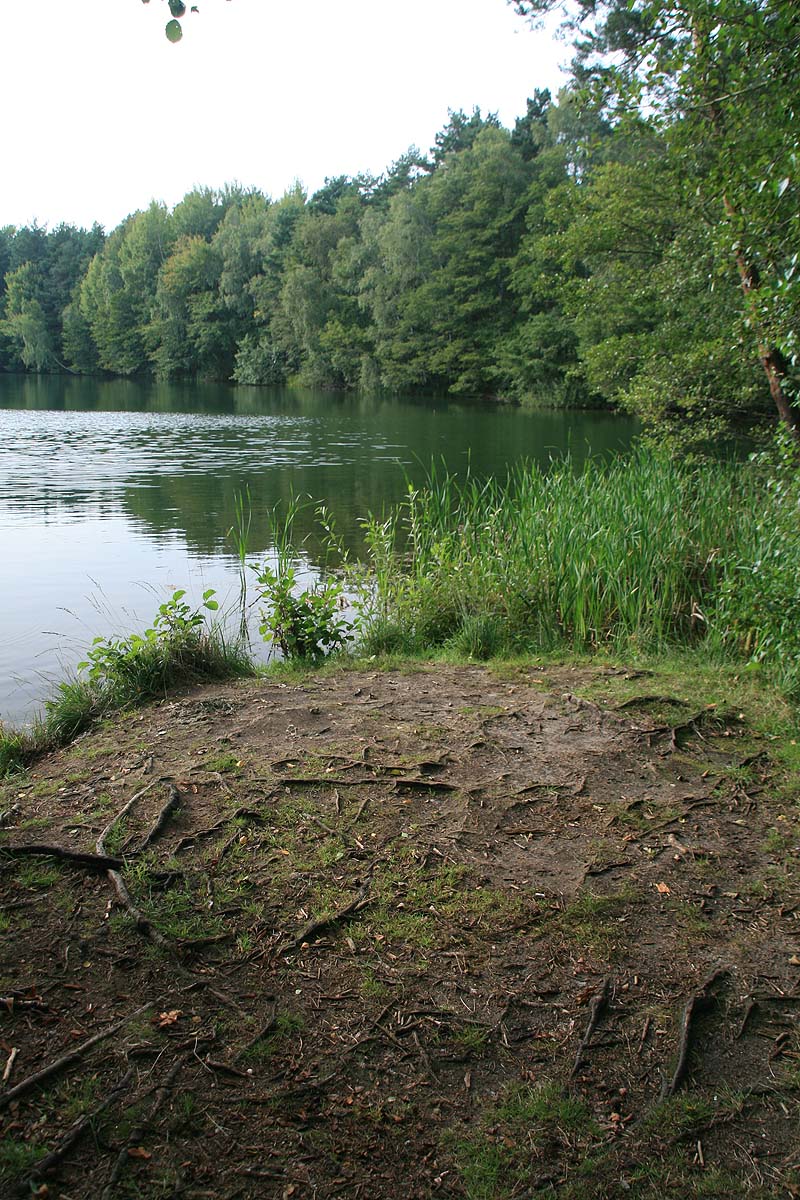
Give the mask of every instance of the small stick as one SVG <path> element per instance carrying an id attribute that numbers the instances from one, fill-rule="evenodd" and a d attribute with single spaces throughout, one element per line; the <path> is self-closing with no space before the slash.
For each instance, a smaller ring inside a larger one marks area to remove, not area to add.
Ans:
<path id="1" fill-rule="evenodd" d="M 182 838 L 177 845 L 173 853 L 177 853 L 193 844 L 202 838 L 207 837 L 217 832 L 231 822 L 243 817 L 250 817 L 256 820 L 263 820 L 264 815 L 246 808 L 239 808 L 234 812 L 225 816 L 213 825 Z"/>
<path id="2" fill-rule="evenodd" d="M 7 1083 L 11 1075 L 16 1058 L 18 1054 L 18 1047 L 12 1047 L 3 1072 L 2 1080 L 3 1084 Z"/>
<path id="3" fill-rule="evenodd" d="M 430 1058 L 422 1044 L 416 1031 L 412 1032 L 412 1039 L 416 1047 L 425 1070 L 429 1077 L 438 1088 L 440 1082 L 433 1068 Z"/>
<path id="4" fill-rule="evenodd" d="M 342 834 L 338 832 L 319 818 L 313 815 L 309 818 L 312 823 L 316 825 L 330 836 L 339 840 L 345 840 Z"/>
<path id="5" fill-rule="evenodd" d="M 355 824 L 363 814 L 367 806 L 370 802 L 370 797 L 368 796 L 363 799 L 358 808 L 353 819 L 352 824 Z"/>
<path id="6" fill-rule="evenodd" d="M 671 1081 L 665 1081 L 661 1091 L 661 1100 L 673 1095 L 678 1091 L 686 1076 L 693 1029 L 693 1023 L 696 1012 L 708 1007 L 714 1001 L 709 991 L 715 982 L 728 974 L 727 969 L 722 968 L 714 971 L 701 986 L 689 997 L 682 1016 L 678 1058 Z"/>
<path id="7" fill-rule="evenodd" d="M 240 1059 L 272 1031 L 276 1023 L 277 1008 L 273 1005 L 272 1014 L 268 1020 L 241 1050 L 238 1051 L 234 1057 L 234 1061 Z"/>
<path id="8" fill-rule="evenodd" d="M 116 824 L 126 816 L 136 802 L 154 787 L 158 781 L 154 781 L 149 784 L 135 793 L 125 805 L 112 819 L 102 832 L 97 840 L 96 849 L 99 855 L 105 853 L 105 842 Z"/>
<path id="9" fill-rule="evenodd" d="M 0 1110 L 4 1109 L 12 1101 L 25 1094 L 81 1057 L 96 1044 L 119 1031 L 126 1024 L 152 1007 L 150 1003 L 129 1014 L 119 1021 L 96 1034 L 74 1049 L 27 1078 L 0 1096 Z"/>
<path id="10" fill-rule="evenodd" d="M 189 953 L 207 946 L 218 944 L 229 940 L 234 936 L 232 932 L 227 932 L 219 934 L 203 936 L 195 938 L 185 939 L 181 939 L 176 946 L 181 953 Z"/>
<path id="11" fill-rule="evenodd" d="M 740 1039 L 743 1035 L 754 1010 L 757 1006 L 758 1002 L 755 998 L 751 996 L 746 1006 L 738 1029 L 734 1036 L 734 1040 Z"/>
<path id="12" fill-rule="evenodd" d="M 51 856 L 78 865 L 99 870 L 107 870 L 120 867 L 124 864 L 121 859 L 103 854 L 94 854 L 87 852 L 75 851 L 55 845 L 45 844 L 25 844 L 12 846 L 4 845 L 1 853 L 13 856 Z"/>
<path id="13" fill-rule="evenodd" d="M 169 786 L 169 798 L 162 808 L 155 822 L 149 832 L 136 850 L 137 854 L 142 853 L 163 831 L 170 818 L 181 802 L 181 796 L 176 786 L 172 782 Z"/>
<path id="14" fill-rule="evenodd" d="M 450 793 L 459 790 L 458 785 L 440 780 L 424 780 L 409 778 L 396 778 L 394 781 L 393 790 L 399 793 L 404 792 L 437 792 Z"/>
<path id="15" fill-rule="evenodd" d="M 170 950 L 169 944 L 165 938 L 135 906 L 120 872 L 115 869 L 109 869 L 107 874 L 117 896 L 135 923 L 136 929 L 161 949 Z M 98 855 L 105 852 L 105 841 L 116 823 L 130 810 L 134 802 L 155 786 L 155 781 L 135 794 L 102 832 L 97 840 L 96 847 Z"/>
<path id="16" fill-rule="evenodd" d="M 213 1059 L 209 1057 L 205 1057 L 202 1061 L 204 1066 L 211 1070 L 246 1079 L 250 1078 L 247 1072 L 240 1069 L 228 1063 Z"/>
<path id="17" fill-rule="evenodd" d="M 32 1173 L 31 1180 L 37 1179 L 59 1164 L 86 1131 L 104 1111 L 117 1101 L 129 1086 L 134 1076 L 134 1070 L 129 1070 L 119 1083 L 92 1112 L 81 1117 L 73 1124 L 63 1139 L 56 1148 L 37 1163 Z"/>
<path id="18" fill-rule="evenodd" d="M 142 1141 L 145 1135 L 147 1124 L 151 1123 L 171 1091 L 178 1073 L 183 1064 L 182 1060 L 178 1058 L 155 1095 L 154 1101 L 146 1120 L 132 1131 L 119 1153 L 108 1181 L 101 1195 L 101 1200 L 111 1200 L 115 1187 L 122 1175 L 129 1158 L 128 1149 Z"/>
<path id="19" fill-rule="evenodd" d="M 599 1023 L 601 1016 L 608 1005 L 610 986 L 610 980 L 607 976 L 602 982 L 600 990 L 596 993 L 591 1002 L 589 1020 L 584 1034 L 577 1051 L 571 1074 L 573 1078 L 580 1068 L 584 1054 Z"/>
<path id="20" fill-rule="evenodd" d="M 365 779 L 350 780 L 338 778 L 330 779 L 317 776 L 299 777 L 281 777 L 278 782 L 283 786 L 301 786 L 318 785 L 326 787 L 359 787 L 380 782 L 373 777 L 369 777 Z"/>
<path id="21" fill-rule="evenodd" d="M 653 1019 L 648 1015 L 645 1019 L 642 1030 L 637 1049 L 637 1055 L 640 1056 L 643 1050 L 649 1031 Z"/>
<path id="22" fill-rule="evenodd" d="M 280 947 L 278 954 L 283 955 L 293 952 L 312 938 L 353 914 L 366 904 L 370 883 L 368 878 L 361 887 L 355 898 L 341 909 L 332 914 L 309 921 L 294 938 Z"/>

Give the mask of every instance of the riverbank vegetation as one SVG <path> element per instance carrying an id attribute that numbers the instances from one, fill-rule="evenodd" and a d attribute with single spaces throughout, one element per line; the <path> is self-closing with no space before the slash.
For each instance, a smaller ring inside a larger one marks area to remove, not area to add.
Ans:
<path id="1" fill-rule="evenodd" d="M 185 593 L 178 591 L 160 606 L 152 626 L 142 633 L 123 637 L 97 638 L 87 652 L 87 660 L 79 665 L 78 673 L 60 682 L 40 715 L 26 730 L 7 729 L 0 720 L 0 777 L 20 770 L 37 755 L 64 745 L 108 716 L 166 695 L 178 688 L 254 674 L 255 668 L 242 637 L 230 636 L 219 623 L 209 624 L 200 609 L 192 610 L 183 598 Z M 211 593 L 205 594 L 203 608 L 212 613 L 217 606 Z"/>
<path id="2" fill-rule="evenodd" d="M 696 470 L 661 454 L 639 449 L 634 455 L 576 470 L 566 461 L 546 471 L 515 467 L 505 482 L 468 480 L 433 474 L 427 487 L 412 491 L 386 520 L 369 523 L 369 554 L 378 586 L 361 634 L 367 651 L 409 653 L 450 648 L 477 659 L 518 652 L 611 650 L 615 653 L 655 653 L 693 648 L 750 663 L 751 669 L 762 669 L 800 698 L 800 539 L 797 534 L 798 495 L 795 456 L 790 452 L 783 466 L 712 464 Z"/>
<path id="3" fill-rule="evenodd" d="M 576 468 L 567 460 L 549 468 L 515 467 L 505 481 L 456 478 L 436 469 L 391 512 L 365 520 L 366 552 L 363 562 L 335 561 L 341 548 L 326 508 L 318 509 L 318 541 L 329 564 L 318 581 L 309 580 L 295 536 L 299 503 L 271 515 L 276 554 L 264 564 L 248 560 L 246 510 L 235 535 L 243 576 L 242 603 L 225 624 L 211 624 L 177 592 L 162 607 L 145 635 L 96 640 L 77 678 L 62 683 L 32 732 L 0 731 L 0 771 L 18 768 L 37 751 L 62 744 L 104 716 L 186 684 L 256 671 L 246 637 L 247 611 L 258 610 L 258 632 L 291 662 L 317 667 L 332 649 L 347 660 L 448 657 L 482 660 L 561 654 L 627 655 L 631 659 L 685 656 L 688 671 L 698 656 L 760 675 L 792 701 L 800 700 L 800 543 L 797 533 L 798 474 L 795 449 L 787 439 L 782 457 L 747 463 L 682 464 L 667 454 L 640 447 L 633 455 Z M 213 613 L 217 603 L 209 592 L 202 603 Z"/>
<path id="4" fill-rule="evenodd" d="M 800 16 L 787 0 L 728 0 L 721 26 L 718 4 L 687 0 L 670 5 L 578 4 L 577 56 L 572 83 L 556 99 L 538 89 L 511 130 L 490 114 L 453 112 L 427 155 L 412 147 L 379 177 L 339 175 L 310 197 L 298 185 L 276 200 L 238 186 L 191 191 L 172 211 L 157 203 L 130 216 L 106 238 L 100 230 L 24 228 L 0 230 L 0 368 L 54 370 L 273 384 L 294 381 L 331 388 L 443 389 L 551 404 L 622 406 L 642 416 L 651 427 L 693 441 L 752 426 L 777 409 L 792 426 L 800 307 L 795 124 Z M 550 0 L 516 5 L 529 15 L 552 7 Z"/>

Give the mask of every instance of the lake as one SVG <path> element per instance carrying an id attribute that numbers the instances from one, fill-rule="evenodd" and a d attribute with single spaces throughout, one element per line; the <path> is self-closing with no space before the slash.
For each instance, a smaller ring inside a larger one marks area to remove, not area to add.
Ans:
<path id="1" fill-rule="evenodd" d="M 504 475 L 507 465 L 525 457 L 542 464 L 570 448 L 575 459 L 626 448 L 637 428 L 634 420 L 594 411 L 531 410 L 444 398 L 368 397 L 310 391 L 0 374 L 0 550 L 3 614 L 0 630 L 0 718 L 12 724 L 27 720 L 55 681 L 76 665 L 95 636 L 143 629 L 165 597 L 181 586 L 196 601 L 207 587 L 215 588 L 223 607 L 235 605 L 239 564 L 227 534 L 235 520 L 235 494 L 249 488 L 251 500 L 250 560 L 270 554 L 269 509 L 292 496 L 308 495 L 328 505 L 350 553 L 359 554 L 361 518 L 401 499 L 409 481 L 422 482 L 433 459 L 454 471 Z M 311 512 L 299 522 L 301 534 L 311 530 Z M 309 551 L 303 567 L 313 573 L 313 552 Z"/>

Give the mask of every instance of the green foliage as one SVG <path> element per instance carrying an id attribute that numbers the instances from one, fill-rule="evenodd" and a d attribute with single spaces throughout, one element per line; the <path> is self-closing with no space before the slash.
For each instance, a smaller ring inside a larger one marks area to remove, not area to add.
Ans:
<path id="1" fill-rule="evenodd" d="M 0 721 L 0 779 L 16 773 L 23 769 L 27 761 L 30 749 L 30 739 L 23 733 L 17 730 L 7 729 Z"/>
<path id="2" fill-rule="evenodd" d="M 343 583 L 324 568 L 322 575 L 309 587 L 302 587 L 299 580 L 298 548 L 294 543 L 295 521 L 304 504 L 292 497 L 283 513 L 276 507 L 272 510 L 270 521 L 275 552 L 275 564 L 253 565 L 261 602 L 259 632 L 264 639 L 278 646 L 286 659 L 318 663 L 328 654 L 343 647 L 353 629 L 353 623 L 342 613 L 345 606 Z M 324 505 L 316 509 L 326 562 L 331 555 L 343 553 L 331 515 Z"/>
<path id="3" fill-rule="evenodd" d="M 195 609 L 184 601 L 185 591 L 179 590 L 160 606 L 152 625 L 143 635 L 133 634 L 123 638 L 95 638 L 86 660 L 78 665 L 79 676 L 59 682 L 53 697 L 45 703 L 45 718 L 37 718 L 26 732 L 8 729 L 0 723 L 0 778 L 23 769 L 35 755 L 62 745 L 112 712 L 135 705 L 185 684 L 252 674 L 255 669 L 243 641 L 227 641 L 219 628 L 206 626 L 203 610 L 214 613 L 219 608 L 212 588 L 204 593 L 200 607 Z"/>
<path id="4" fill-rule="evenodd" d="M 178 669 L 181 658 L 199 650 L 202 644 L 201 630 L 204 624 L 204 617 L 200 609 L 193 609 L 184 600 L 185 590 L 176 590 L 169 600 L 160 605 L 152 626 L 141 635 L 133 634 L 126 638 L 95 638 L 86 660 L 78 665 L 92 684 L 102 686 L 111 682 L 116 686 L 133 687 L 150 695 L 162 690 L 158 677 L 166 677 L 168 669 Z M 219 607 L 212 588 L 203 593 L 202 608 L 215 612 Z"/>
<path id="5" fill-rule="evenodd" d="M 584 1100 L 566 1095 L 556 1084 L 547 1082 L 534 1087 L 507 1089 L 505 1097 L 484 1118 L 480 1126 L 469 1132 L 454 1148 L 464 1188 L 469 1200 L 493 1200 L 531 1193 L 530 1189 L 545 1154 L 549 1163 L 562 1157 L 574 1159 L 576 1146 L 584 1150 L 599 1138 L 599 1130 Z"/>
<path id="6" fill-rule="evenodd" d="M 748 657 L 753 667 L 764 665 L 778 670 L 784 687 L 793 695 L 800 696 L 800 581 L 798 519 L 800 512 L 800 452 L 785 433 L 778 441 L 776 452 L 759 456 L 753 465 L 763 477 L 763 499 L 750 528 L 750 538 L 746 553 L 730 559 L 720 589 L 718 613 L 723 640 Z"/>
<path id="7" fill-rule="evenodd" d="M 362 586 L 360 638 L 367 653 L 418 652 L 448 645 L 480 658 L 498 651 L 602 648 L 662 652 L 671 646 L 704 645 L 742 660 L 753 657 L 788 689 L 796 679 L 800 540 L 797 535 L 797 469 L 790 464 L 769 475 L 760 465 L 679 464 L 665 455 L 641 447 L 633 457 L 586 465 L 580 472 L 567 461 L 546 471 L 526 466 L 513 470 L 506 481 L 461 481 L 433 472 L 425 489 L 411 489 L 405 501 L 383 522 L 371 521 L 366 532 L 372 582 Z"/>
<path id="8" fill-rule="evenodd" d="M 11 1134 L 7 1134 L 0 1142 L 0 1182 L 5 1182 L 10 1185 L 17 1184 L 31 1173 L 37 1161 L 44 1156 L 45 1148 L 41 1144 L 34 1142 L 25 1142 L 16 1138 Z"/>
<path id="9" fill-rule="evenodd" d="M 265 563 L 255 571 L 262 601 L 268 606 L 261 610 L 259 631 L 265 640 L 270 640 L 279 647 L 285 658 L 318 662 L 327 654 L 342 647 L 352 629 L 352 623 L 341 614 L 344 601 L 342 584 L 332 577 L 316 582 L 309 588 L 298 589 L 296 569 L 285 562 L 279 563 L 276 569 Z"/>
<path id="10" fill-rule="evenodd" d="M 0 366 L 40 371 L 58 369 L 62 352 L 71 370 L 234 380 L 248 385 L 296 382 L 327 388 L 447 389 L 541 404 L 622 406 L 643 418 L 650 434 L 696 453 L 764 421 L 776 404 L 785 425 L 796 425 L 800 383 L 800 208 L 797 190 L 796 97 L 800 92 L 800 8 L 788 0 L 669 0 L 581 0 L 569 10 L 576 55 L 572 81 L 556 100 L 537 90 L 511 132 L 492 115 L 451 111 L 427 158 L 413 147 L 380 177 L 336 175 L 308 199 L 297 185 L 277 201 L 237 187 L 193 190 L 170 213 L 158 203 L 127 218 L 104 243 L 101 230 L 0 229 Z M 561 7 L 560 0 L 515 0 L 518 11 L 535 17 Z M 170 0 L 170 29 L 179 37 L 186 5 Z"/>

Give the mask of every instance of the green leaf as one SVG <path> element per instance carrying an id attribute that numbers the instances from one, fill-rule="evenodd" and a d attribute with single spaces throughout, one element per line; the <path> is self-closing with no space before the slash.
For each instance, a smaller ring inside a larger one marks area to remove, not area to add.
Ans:
<path id="1" fill-rule="evenodd" d="M 165 31 L 167 38 L 171 43 L 175 43 L 182 39 L 182 29 L 178 20 L 171 20 L 167 23 Z"/>

